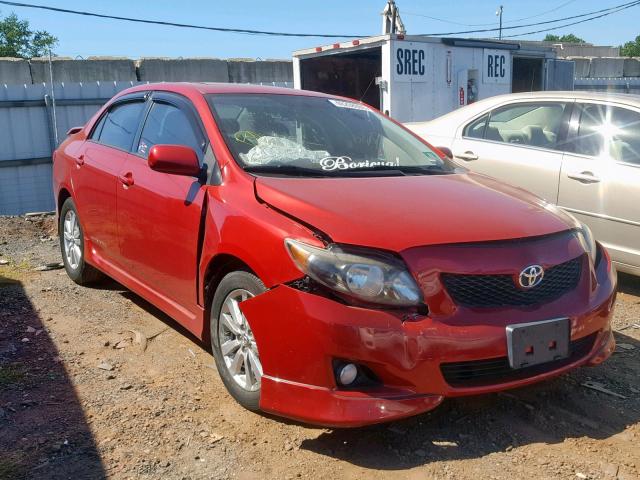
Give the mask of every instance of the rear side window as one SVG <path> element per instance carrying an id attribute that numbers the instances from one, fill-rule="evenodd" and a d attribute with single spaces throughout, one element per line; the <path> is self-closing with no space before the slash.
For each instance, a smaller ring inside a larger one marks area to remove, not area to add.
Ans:
<path id="1" fill-rule="evenodd" d="M 146 158 L 150 150 L 154 145 L 163 144 L 180 145 L 189 147 L 196 151 L 199 156 L 202 152 L 204 140 L 194 126 L 187 115 L 180 109 L 172 105 L 164 103 L 154 103 L 145 123 L 137 150 L 138 154 Z"/>
<path id="2" fill-rule="evenodd" d="M 577 135 L 575 142 L 575 153 L 590 156 L 598 156 L 603 152 L 604 146 L 604 142 L 603 129 L 607 122 L 607 114 L 605 105 L 593 104 L 589 104 L 582 107 Z"/>
<path id="3" fill-rule="evenodd" d="M 612 107 L 611 112 L 605 124 L 604 134 L 609 143 L 609 153 L 612 158 L 619 162 L 629 163 L 640 165 L 640 113 L 620 107 Z"/>
<path id="4" fill-rule="evenodd" d="M 145 105 L 141 100 L 140 102 L 129 102 L 117 105 L 113 107 L 105 118 L 104 123 L 100 132 L 98 141 L 103 144 L 129 151 L 132 145 L 134 137 L 138 128 L 141 116 Z M 97 128 L 94 134 L 98 132 Z"/>
<path id="5" fill-rule="evenodd" d="M 99 138 L 103 127 L 107 117 L 107 113 L 101 117 L 101 118 L 95 127 L 90 137 L 92 139 L 99 142 Z"/>

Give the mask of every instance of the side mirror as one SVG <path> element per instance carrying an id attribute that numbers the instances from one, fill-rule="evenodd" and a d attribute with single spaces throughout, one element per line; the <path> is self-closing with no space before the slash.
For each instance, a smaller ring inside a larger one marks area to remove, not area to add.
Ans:
<path id="1" fill-rule="evenodd" d="M 151 169 L 155 171 L 171 174 L 196 177 L 200 175 L 201 169 L 197 155 L 193 149 L 189 147 L 178 145 L 156 145 L 151 148 L 148 157 L 148 164 Z"/>
<path id="2" fill-rule="evenodd" d="M 81 126 L 77 126 L 69 129 L 67 133 L 67 136 L 70 136 L 80 132 L 84 128 Z"/>

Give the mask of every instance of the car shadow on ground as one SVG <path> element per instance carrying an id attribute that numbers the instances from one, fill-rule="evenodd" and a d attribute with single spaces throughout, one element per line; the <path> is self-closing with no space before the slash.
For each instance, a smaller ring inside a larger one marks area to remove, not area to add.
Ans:
<path id="1" fill-rule="evenodd" d="M 115 280 L 109 277 L 105 278 L 86 287 L 98 290 L 103 290 L 117 292 L 123 297 L 162 322 L 175 331 L 199 346 L 203 349 L 211 353 L 211 347 L 207 337 L 202 341 L 179 323 L 171 317 L 137 294 L 129 290 L 124 286 Z"/>
<path id="2" fill-rule="evenodd" d="M 500 393 L 447 400 L 434 411 L 404 420 L 365 428 L 331 430 L 313 439 L 304 440 L 300 448 L 345 461 L 364 468 L 393 470 L 407 469 L 437 461 L 479 458 L 491 453 L 501 452 L 533 443 L 559 444 L 568 438 L 589 437 L 595 439 L 605 439 L 640 421 L 640 395 L 632 390 L 640 373 L 640 343 L 627 335 L 616 334 L 617 341 L 633 347 L 631 351 L 615 354 L 603 365 L 593 368 L 586 367 L 541 384 Z M 626 399 L 592 390 L 584 386 L 584 382 L 595 382 Z"/>
<path id="3" fill-rule="evenodd" d="M 64 362 L 46 328 L 46 321 L 40 317 L 28 298 L 21 283 L 0 275 L 0 433 L 0 479 L 65 479 L 70 478 L 105 479 L 106 475 L 96 444 L 71 378 L 65 369 Z"/>

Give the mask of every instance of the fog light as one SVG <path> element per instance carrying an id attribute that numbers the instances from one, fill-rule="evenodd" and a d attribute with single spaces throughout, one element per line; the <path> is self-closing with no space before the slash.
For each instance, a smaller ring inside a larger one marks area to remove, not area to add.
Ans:
<path id="1" fill-rule="evenodd" d="M 339 367 L 338 372 L 338 380 L 343 386 L 347 386 L 353 383 L 356 379 L 358 375 L 358 368 L 353 364 L 349 363 Z"/>

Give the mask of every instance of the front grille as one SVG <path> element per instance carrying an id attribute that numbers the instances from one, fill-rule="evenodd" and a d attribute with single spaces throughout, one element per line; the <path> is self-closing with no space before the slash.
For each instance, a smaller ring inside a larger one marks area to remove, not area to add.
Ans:
<path id="1" fill-rule="evenodd" d="M 516 276 L 507 274 L 489 275 L 460 274 L 444 273 L 440 275 L 447 290 L 455 303 L 467 307 L 531 306 L 555 300 L 576 287 L 580 279 L 581 273 L 581 256 L 545 270 L 543 281 L 537 286 L 527 290 L 519 288 L 516 284 Z"/>
<path id="2" fill-rule="evenodd" d="M 454 387 L 465 387 L 484 386 L 517 380 L 556 370 L 585 357 L 592 349 L 598 334 L 597 332 L 570 342 L 570 354 L 567 358 L 520 369 L 515 370 L 510 367 L 508 357 L 503 357 L 481 360 L 450 363 L 444 363 L 440 366 L 443 377 L 448 384 Z"/>

